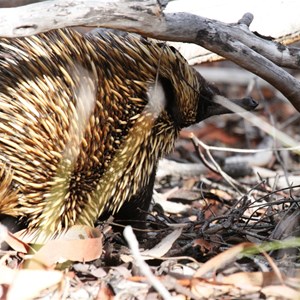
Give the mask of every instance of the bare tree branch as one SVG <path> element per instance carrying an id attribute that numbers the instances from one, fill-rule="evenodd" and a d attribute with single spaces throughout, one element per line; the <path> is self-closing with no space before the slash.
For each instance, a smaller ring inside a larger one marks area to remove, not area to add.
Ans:
<path id="1" fill-rule="evenodd" d="M 35 34 L 53 29 L 72 26 L 94 26 L 116 28 L 122 28 L 129 31 L 138 31 L 144 28 L 149 32 L 155 25 L 161 25 L 161 21 L 163 21 L 161 9 L 168 0 L 145 0 L 141 1 L 137 0 L 70 0 L 63 1 L 59 0 L 53 0 L 28 5 L 11 8 L 4 8 L 0 9 L 0 35 L 7 37 L 15 37 Z"/>
<path id="2" fill-rule="evenodd" d="M 52 0 L 20 7 L 0 9 L 0 36 L 14 37 L 34 34 L 52 29 L 71 26 L 95 26 L 112 28 L 135 32 L 151 37 L 163 40 L 194 43 L 231 60 L 269 82 L 288 98 L 295 108 L 300 112 L 300 82 L 279 66 L 299 68 L 300 64 L 300 53 L 299 49 L 287 47 L 254 34 L 248 29 L 253 17 L 249 14 L 244 15 L 237 24 L 228 24 L 187 13 L 169 13 L 163 14 L 163 9 L 169 0 L 146 0 L 142 1 L 134 0 L 87 0 L 83 1 L 75 0 L 62 1 L 58 0 Z"/>

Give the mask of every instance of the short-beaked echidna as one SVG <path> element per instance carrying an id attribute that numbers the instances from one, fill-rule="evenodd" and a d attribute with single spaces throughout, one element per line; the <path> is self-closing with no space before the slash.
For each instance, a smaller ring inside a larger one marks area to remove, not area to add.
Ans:
<path id="1" fill-rule="evenodd" d="M 181 128 L 194 124 L 210 116 L 229 112 L 226 108 L 212 101 L 218 91 L 200 76 L 175 49 L 165 44 L 130 34 L 118 35 L 108 31 L 102 34 L 87 36 L 65 29 L 17 39 L 0 38 L 0 151 L 1 173 L 0 210 L 9 215 L 24 217 L 28 220 L 28 230 L 36 229 L 54 234 L 74 224 L 84 224 L 93 225 L 99 216 L 109 213 L 124 219 L 137 219 L 140 214 L 139 209 L 147 211 L 150 203 L 158 158 L 171 151 Z M 248 109 L 254 108 L 257 104 L 250 98 L 241 99 L 240 105 Z"/>

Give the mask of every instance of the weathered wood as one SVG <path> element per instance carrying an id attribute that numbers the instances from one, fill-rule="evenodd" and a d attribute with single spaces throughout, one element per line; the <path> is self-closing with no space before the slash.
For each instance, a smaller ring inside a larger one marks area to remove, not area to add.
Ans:
<path id="1" fill-rule="evenodd" d="M 0 9 L 0 35 L 7 37 L 15 37 L 35 34 L 53 29 L 72 26 L 93 26 L 119 28 L 123 28 L 126 30 L 132 30 L 135 28 L 146 28 L 148 31 L 155 26 L 161 23 L 162 17 L 162 11 L 165 1 L 149 0 L 140 1 L 136 0 L 68 0 L 64 1 L 58 0 L 53 0 L 28 5 L 11 8 L 4 8 Z"/>

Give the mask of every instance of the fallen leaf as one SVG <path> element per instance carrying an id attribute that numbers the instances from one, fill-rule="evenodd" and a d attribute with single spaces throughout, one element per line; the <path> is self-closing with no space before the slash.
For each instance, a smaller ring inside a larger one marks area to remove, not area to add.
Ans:
<path id="1" fill-rule="evenodd" d="M 194 276 L 194 277 L 198 278 L 203 276 L 210 272 L 215 272 L 216 270 L 221 268 L 228 264 L 229 264 L 238 259 L 238 254 L 239 254 L 246 249 L 253 247 L 255 247 L 255 244 L 249 243 L 241 243 L 241 244 L 234 246 L 212 258 L 208 261 L 203 264 L 196 272 Z"/>
<path id="2" fill-rule="evenodd" d="M 193 246 L 196 247 L 194 246 L 199 246 L 202 253 L 204 253 L 208 251 L 211 251 L 212 250 L 214 245 L 210 242 L 205 240 L 206 239 L 197 239 L 193 241 Z"/>
<path id="3" fill-rule="evenodd" d="M 166 254 L 171 248 L 174 242 L 178 239 L 181 234 L 183 228 L 177 228 L 164 238 L 154 247 L 148 250 L 142 251 L 141 250 L 141 254 L 144 260 L 149 260 L 153 259 L 160 258 Z M 121 259 L 125 262 L 129 262 L 133 261 L 133 257 L 130 255 L 121 255 Z"/>
<path id="4" fill-rule="evenodd" d="M 283 299 L 293 299 L 291 300 L 299 299 L 300 295 L 299 291 L 297 291 L 287 286 L 282 285 L 274 286 L 273 284 L 262 289 L 261 290 L 262 293 L 266 295 L 267 298 L 278 299 L 278 298 Z"/>
<path id="5" fill-rule="evenodd" d="M 196 295 L 198 299 L 208 298 L 215 299 L 215 297 L 229 293 L 232 287 L 231 285 L 219 285 L 200 280 L 196 278 L 194 278 L 191 282 L 191 289 L 192 293 Z"/>
<path id="6" fill-rule="evenodd" d="M 13 249 L 18 252 L 26 253 L 30 252 L 31 248 L 26 242 L 24 242 L 12 233 L 8 232 L 6 238 L 5 237 L 5 242 Z"/>
<path id="7" fill-rule="evenodd" d="M 27 261 L 26 268 L 33 269 L 48 268 L 53 266 L 57 263 L 62 263 L 68 261 L 74 261 L 85 262 L 94 260 L 100 257 L 102 253 L 102 233 L 98 229 L 85 226 L 73 226 L 64 234 L 60 235 L 58 239 L 50 240 L 37 251 L 30 260 Z"/>
<path id="8" fill-rule="evenodd" d="M 277 274 L 274 272 L 239 272 L 227 276 L 223 276 L 222 283 L 231 284 L 243 289 L 250 289 L 254 287 L 262 287 L 267 286 L 271 284 L 281 284 L 280 280 L 278 278 Z"/>
<path id="9" fill-rule="evenodd" d="M 9 285 L 7 296 L 6 300 L 13 300 L 17 299 L 20 300 L 31 299 L 38 296 L 40 292 L 45 289 L 61 283 L 63 280 L 63 273 L 59 271 L 55 271 L 53 270 L 49 271 L 41 270 L 21 270 L 11 269 L 2 265 L 0 268 L 0 284 L 4 284 Z"/>

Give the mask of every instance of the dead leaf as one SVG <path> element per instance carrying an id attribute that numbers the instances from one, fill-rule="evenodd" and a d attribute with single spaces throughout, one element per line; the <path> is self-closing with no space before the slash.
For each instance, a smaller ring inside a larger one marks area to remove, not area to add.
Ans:
<path id="1" fill-rule="evenodd" d="M 5 284 L 9 285 L 7 296 L 6 300 L 13 300 L 17 299 L 20 300 L 31 299 L 38 296 L 40 292 L 45 289 L 61 283 L 63 280 L 63 273 L 59 271 L 55 271 L 53 270 L 49 271 L 39 270 L 21 270 L 11 269 L 2 265 L 0 268 L 0 284 Z"/>
<path id="2" fill-rule="evenodd" d="M 267 296 L 269 299 L 269 297 L 272 298 L 289 299 L 296 300 L 294 299 L 299 299 L 300 295 L 299 291 L 297 291 L 287 286 L 280 285 L 276 286 L 273 286 L 271 285 L 261 289 L 261 292 Z"/>
<path id="3" fill-rule="evenodd" d="M 232 200 L 232 196 L 225 191 L 223 191 L 219 189 L 210 189 L 210 192 L 218 197 L 228 201 Z"/>
<path id="4" fill-rule="evenodd" d="M 144 260 L 149 260 L 157 258 L 160 258 L 166 254 L 171 248 L 174 242 L 178 239 L 181 234 L 183 228 L 177 228 L 164 238 L 156 246 L 151 249 L 143 251 L 141 251 L 141 254 Z M 121 255 L 121 259 L 125 262 L 129 262 L 133 261 L 133 257 L 130 255 Z"/>
<path id="5" fill-rule="evenodd" d="M 194 276 L 195 277 L 197 278 L 202 277 L 209 272 L 215 272 L 216 270 L 221 268 L 228 264 L 229 264 L 238 259 L 238 254 L 239 254 L 246 249 L 253 247 L 255 247 L 255 244 L 249 243 L 242 243 L 240 244 L 230 248 L 227 250 L 219 254 L 203 264 L 196 272 Z"/>
<path id="6" fill-rule="evenodd" d="M 278 278 L 277 274 L 274 272 L 240 272 L 226 276 L 223 277 L 222 282 L 223 283 L 235 285 L 235 286 L 243 289 L 247 289 L 255 287 L 262 287 L 267 286 L 271 284 L 281 284 L 280 280 Z"/>
<path id="7" fill-rule="evenodd" d="M 229 285 L 219 285 L 200 280 L 196 278 L 191 281 L 191 289 L 192 293 L 196 295 L 198 300 L 198 298 L 203 299 L 203 298 L 208 299 L 210 298 L 213 299 L 219 295 L 223 295 L 229 293 L 233 286 Z"/>
<path id="8" fill-rule="evenodd" d="M 49 241 L 37 251 L 35 255 L 27 262 L 26 267 L 30 269 L 38 269 L 47 267 L 48 268 L 53 266 L 57 263 L 62 263 L 68 261 L 74 261 L 85 262 L 94 260 L 100 257 L 102 252 L 102 233 L 98 229 L 85 226 L 73 226 L 64 234 L 60 235 L 58 239 Z"/>
<path id="9" fill-rule="evenodd" d="M 6 237 L 5 238 L 5 242 L 13 249 L 18 252 L 27 253 L 31 251 L 29 250 L 32 250 L 30 246 L 26 243 L 21 240 L 16 236 L 12 233 L 8 232 Z"/>
<path id="10" fill-rule="evenodd" d="M 198 246 L 200 247 L 200 251 L 203 253 L 208 252 L 206 251 L 210 251 L 212 250 L 214 245 L 210 242 L 203 239 L 197 239 L 193 241 L 193 246 L 196 247 L 194 246 Z"/>
<path id="11" fill-rule="evenodd" d="M 170 213 L 174 214 L 178 214 L 188 210 L 189 206 L 181 203 L 171 202 L 173 201 L 168 201 L 164 195 L 158 193 L 154 193 L 154 196 L 153 196 L 155 204 L 157 204 L 161 205 L 164 211 Z"/>

